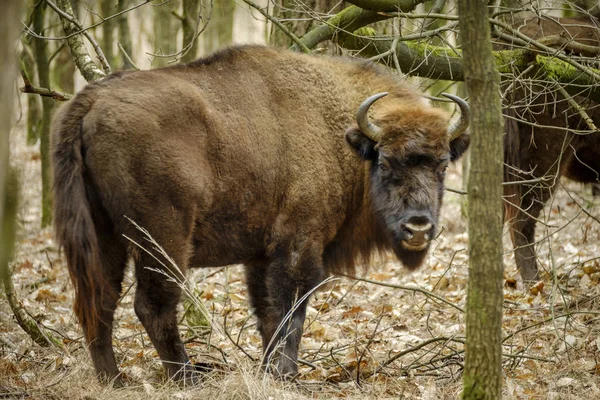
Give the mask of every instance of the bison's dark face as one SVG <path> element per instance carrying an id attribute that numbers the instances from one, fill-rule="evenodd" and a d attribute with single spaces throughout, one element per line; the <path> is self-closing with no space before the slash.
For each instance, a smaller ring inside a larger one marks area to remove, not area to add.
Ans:
<path id="1" fill-rule="evenodd" d="M 445 172 L 450 162 L 454 161 L 462 155 L 469 145 L 469 136 L 465 134 L 468 106 L 462 101 L 462 121 L 449 128 L 447 115 L 441 110 L 422 105 L 392 104 L 383 111 L 373 124 L 366 120 L 360 121 L 360 110 L 357 120 L 359 126 L 349 129 L 346 133 L 347 141 L 364 160 L 370 162 L 370 191 L 372 204 L 375 214 L 385 228 L 387 236 L 397 256 L 407 268 L 413 269 L 421 265 L 436 231 L 444 189 Z M 380 97 L 374 96 L 365 102 L 371 100 L 371 104 Z"/>

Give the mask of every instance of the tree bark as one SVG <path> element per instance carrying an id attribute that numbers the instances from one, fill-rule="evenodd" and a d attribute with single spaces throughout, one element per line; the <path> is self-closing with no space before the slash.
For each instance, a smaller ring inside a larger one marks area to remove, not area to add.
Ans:
<path id="1" fill-rule="evenodd" d="M 66 19 L 61 16 L 61 22 L 66 35 L 72 35 L 67 40 L 75 64 L 87 82 L 95 81 L 106 76 L 106 73 L 99 69 L 94 62 L 86 49 L 82 38 L 82 34 L 74 34 L 81 29 L 75 23 Z M 75 18 L 71 4 L 69 0 L 57 0 L 56 3 L 57 7 L 73 19 Z"/>
<path id="2" fill-rule="evenodd" d="M 503 291 L 502 224 L 503 138 L 503 121 L 499 86 L 500 78 L 493 55 L 486 3 L 479 0 L 459 0 L 459 22 L 463 51 L 464 75 L 472 111 L 470 127 L 471 135 L 471 165 L 468 185 L 469 243 L 469 280 L 467 292 L 467 330 L 464 373 L 463 378 L 463 399 L 500 399 L 502 386 L 501 345 L 501 334 Z"/>
<path id="3" fill-rule="evenodd" d="M 42 117 L 40 137 L 41 172 L 42 178 L 42 219 L 41 223 L 42 227 L 50 225 L 52 221 L 51 184 L 50 157 L 50 145 L 49 140 L 51 119 L 54 102 L 50 97 L 42 97 Z M 50 69 L 48 51 L 48 42 L 44 39 L 33 38 L 34 57 L 36 61 L 39 85 L 44 88 L 50 88 Z M 34 11 L 33 20 L 33 30 L 38 33 L 42 33 L 44 29 L 44 23 L 46 7 L 46 3 L 40 3 Z"/>

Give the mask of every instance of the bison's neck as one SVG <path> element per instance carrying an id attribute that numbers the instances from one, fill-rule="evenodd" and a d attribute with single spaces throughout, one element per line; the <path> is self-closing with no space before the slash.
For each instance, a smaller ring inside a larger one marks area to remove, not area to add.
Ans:
<path id="1" fill-rule="evenodd" d="M 325 268 L 329 273 L 354 275 L 357 266 L 365 268 L 369 267 L 374 258 L 390 250 L 389 244 L 383 227 L 379 222 L 373 210 L 370 195 L 370 181 L 368 175 L 368 168 L 364 168 L 363 177 L 354 188 L 353 197 L 345 220 L 334 241 L 328 244 L 325 250 L 324 257 Z"/>

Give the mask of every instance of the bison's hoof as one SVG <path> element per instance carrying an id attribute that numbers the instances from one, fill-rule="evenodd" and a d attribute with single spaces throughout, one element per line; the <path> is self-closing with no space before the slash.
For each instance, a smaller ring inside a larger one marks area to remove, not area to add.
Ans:
<path id="1" fill-rule="evenodd" d="M 173 380 L 177 381 L 180 386 L 184 387 L 188 387 L 195 386 L 199 384 L 200 378 L 199 380 L 201 374 L 192 363 L 187 363 L 184 367 L 177 371 L 177 373 L 173 376 Z"/>
<path id="2" fill-rule="evenodd" d="M 263 367 L 266 371 L 270 373 L 274 378 L 278 380 L 289 381 L 293 380 L 298 374 L 298 368 L 296 363 L 288 359 L 284 360 L 280 360 L 274 361 Z"/>

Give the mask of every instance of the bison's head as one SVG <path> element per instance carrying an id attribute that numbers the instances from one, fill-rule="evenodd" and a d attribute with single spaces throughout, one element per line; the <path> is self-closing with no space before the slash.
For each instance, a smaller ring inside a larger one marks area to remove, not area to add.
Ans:
<path id="1" fill-rule="evenodd" d="M 469 146 L 469 137 L 465 132 L 468 125 L 468 104 L 459 98 L 451 95 L 444 95 L 457 103 L 461 110 L 461 119 L 456 123 L 449 126 L 449 117 L 444 111 L 423 104 L 411 104 L 390 98 L 389 104 L 379 112 L 374 122 L 370 122 L 367 116 L 370 105 L 388 93 L 381 93 L 364 100 L 357 113 L 357 125 L 346 132 L 346 139 L 363 160 L 370 162 L 370 192 L 373 209 L 386 231 L 386 235 L 399 258 L 407 268 L 413 269 L 421 265 L 435 233 L 444 190 L 445 172 L 450 162 L 458 159 Z"/>

